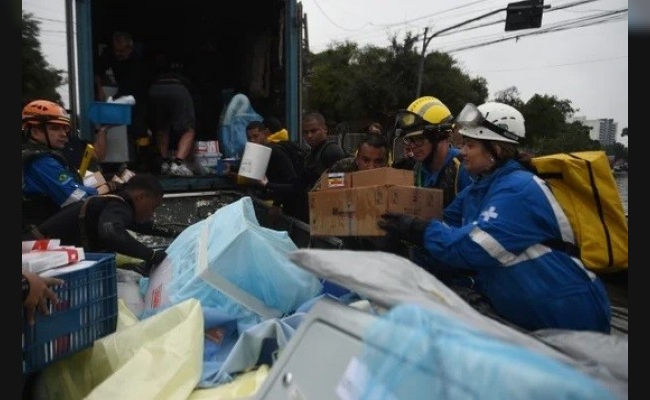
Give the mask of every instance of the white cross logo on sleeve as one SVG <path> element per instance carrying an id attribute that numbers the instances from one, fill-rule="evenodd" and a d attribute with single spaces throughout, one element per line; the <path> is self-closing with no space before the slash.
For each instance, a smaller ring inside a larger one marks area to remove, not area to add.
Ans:
<path id="1" fill-rule="evenodd" d="M 494 211 L 496 210 L 494 206 L 492 206 L 486 210 L 480 213 L 480 215 L 484 222 L 488 222 L 491 218 L 497 218 L 499 214 Z"/>

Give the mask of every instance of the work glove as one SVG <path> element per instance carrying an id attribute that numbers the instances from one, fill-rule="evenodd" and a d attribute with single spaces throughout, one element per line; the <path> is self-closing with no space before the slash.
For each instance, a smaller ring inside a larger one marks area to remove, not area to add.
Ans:
<path id="1" fill-rule="evenodd" d="M 398 213 L 386 213 L 381 215 L 381 218 L 378 222 L 378 227 L 384 230 L 393 237 L 409 242 L 418 246 L 423 246 L 423 237 L 425 229 L 430 222 L 406 214 Z"/>

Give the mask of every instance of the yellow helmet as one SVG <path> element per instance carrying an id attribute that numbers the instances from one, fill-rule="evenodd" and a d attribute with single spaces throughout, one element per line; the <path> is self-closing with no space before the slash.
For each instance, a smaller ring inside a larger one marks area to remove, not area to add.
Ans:
<path id="1" fill-rule="evenodd" d="M 398 136 L 405 137 L 424 135 L 433 140 L 440 140 L 448 136 L 452 127 L 453 116 L 447 106 L 437 98 L 432 96 L 424 96 L 417 99 L 410 104 L 406 110 L 400 110 L 397 115 L 396 120 L 396 128 Z"/>
<path id="2" fill-rule="evenodd" d="M 66 110 L 61 106 L 54 102 L 46 100 L 35 100 L 25 105 L 22 111 L 22 130 L 26 129 L 30 125 L 38 125 L 43 123 L 47 123 L 63 125 L 69 127 L 70 125 L 70 117 Z"/>

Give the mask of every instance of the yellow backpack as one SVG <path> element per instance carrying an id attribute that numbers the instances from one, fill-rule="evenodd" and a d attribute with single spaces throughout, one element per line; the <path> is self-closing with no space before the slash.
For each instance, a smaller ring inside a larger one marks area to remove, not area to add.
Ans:
<path id="1" fill-rule="evenodd" d="M 540 177 L 545 179 L 570 222 L 579 248 L 581 260 L 588 269 L 600 273 L 621 271 L 628 269 L 628 224 L 616 183 L 606 154 L 602 151 L 583 151 L 581 152 L 552 154 L 533 158 L 532 162 Z"/>

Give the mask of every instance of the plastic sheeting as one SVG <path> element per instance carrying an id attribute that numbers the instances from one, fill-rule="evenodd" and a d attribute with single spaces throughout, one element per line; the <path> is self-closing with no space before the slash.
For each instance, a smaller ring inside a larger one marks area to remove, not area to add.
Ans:
<path id="1" fill-rule="evenodd" d="M 365 372 L 354 376 L 366 378 L 353 383 L 359 386 L 358 395 L 349 397 L 361 400 L 368 399 L 477 399 L 522 399 L 533 400 L 560 399 L 608 400 L 616 398 L 597 381 L 569 366 L 520 346 L 501 341 L 457 320 L 417 305 L 398 305 L 376 320 L 367 330 L 363 338 L 364 344 L 357 368 Z"/>
<path id="2" fill-rule="evenodd" d="M 247 96 L 243 94 L 236 94 L 229 103 L 226 109 L 219 131 L 220 148 L 226 158 L 240 158 L 243 154 L 245 145 L 247 141 L 246 132 L 246 127 L 248 123 L 255 120 L 260 121 L 264 119 L 253 109 Z"/>
<path id="3" fill-rule="evenodd" d="M 119 399 L 123 400 L 158 399 L 176 400 L 187 399 L 197 384 L 201 374 L 203 347 L 203 319 L 200 304 L 195 300 L 189 300 L 168 309 L 144 321 L 138 321 L 120 299 L 119 308 L 118 328 L 116 332 L 96 341 L 93 347 L 54 364 L 44 370 L 37 385 L 37 398 L 50 399 L 81 399 L 92 400 Z"/>
<path id="4" fill-rule="evenodd" d="M 320 294 L 323 286 L 315 275 L 302 269 L 288 259 L 288 254 L 298 249 L 287 233 L 261 227 L 256 218 L 251 197 L 244 197 L 220 209 L 209 217 L 186 228 L 168 247 L 167 252 L 172 267 L 171 278 L 165 291 L 172 305 L 191 298 L 199 299 L 204 307 L 214 308 L 237 319 L 238 331 L 242 332 L 265 319 L 278 318 L 290 314 L 308 300 Z M 145 309 L 143 317 L 153 314 L 157 310 Z"/>
<path id="5" fill-rule="evenodd" d="M 171 305 L 190 299 L 200 300 L 203 309 L 206 333 L 205 338 L 202 375 L 199 387 L 210 387 L 230 381 L 234 372 L 238 373 L 257 365 L 260 350 L 250 341 L 250 336 L 261 342 L 267 339 L 274 343 L 274 348 L 282 348 L 295 329 L 286 323 L 286 316 L 291 314 L 308 301 L 319 295 L 323 287 L 316 276 L 300 268 L 288 259 L 288 254 L 297 249 L 287 233 L 261 227 L 256 219 L 251 197 L 245 197 L 217 210 L 213 215 L 188 227 L 172 242 L 167 251 L 171 267 L 171 277 L 164 290 Z M 143 319 L 155 314 L 162 309 L 148 308 L 142 313 Z"/>
<path id="6" fill-rule="evenodd" d="M 315 249 L 299 249 L 291 254 L 290 258 L 303 268 L 314 273 L 319 277 L 348 288 L 366 298 L 388 309 L 401 304 L 416 304 L 459 323 L 463 323 L 493 338 L 505 343 L 523 347 L 567 365 L 595 379 L 620 399 L 626 399 L 628 395 L 627 371 L 622 371 L 617 366 L 627 363 L 627 346 L 621 347 L 621 343 L 613 343 L 607 340 L 592 341 L 584 346 L 580 357 L 559 350 L 560 346 L 551 346 L 529 334 L 514 329 L 479 313 L 449 288 L 432 275 L 409 260 L 391 253 L 359 251 Z M 604 351 L 603 345 L 615 345 L 615 349 L 609 348 L 605 353 L 615 357 L 617 361 L 600 362 L 598 354 Z M 495 382 L 499 382 L 503 377 L 495 378 Z"/>

